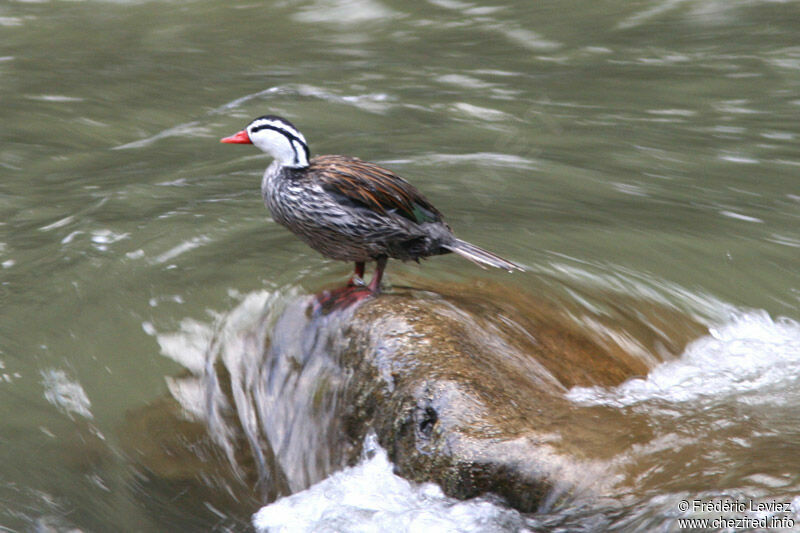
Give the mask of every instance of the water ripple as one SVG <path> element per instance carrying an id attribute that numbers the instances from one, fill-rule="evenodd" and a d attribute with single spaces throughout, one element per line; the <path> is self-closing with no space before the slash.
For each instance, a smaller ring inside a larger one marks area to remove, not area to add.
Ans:
<path id="1" fill-rule="evenodd" d="M 652 370 L 646 378 L 633 379 L 614 389 L 605 389 L 598 387 L 575 387 L 566 395 L 574 402 L 586 405 L 605 405 L 621 407 L 657 400 L 672 402 L 687 402 L 705 398 L 718 401 L 728 396 L 767 389 L 783 382 L 795 380 L 800 373 L 800 323 L 788 318 L 773 319 L 764 311 L 741 312 L 722 325 L 711 329 L 709 335 L 699 339 L 689 345 L 679 359 L 665 363 Z"/>

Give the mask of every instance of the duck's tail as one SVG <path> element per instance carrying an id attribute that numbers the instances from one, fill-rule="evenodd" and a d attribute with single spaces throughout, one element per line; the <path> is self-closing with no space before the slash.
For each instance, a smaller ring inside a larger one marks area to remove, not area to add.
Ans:
<path id="1" fill-rule="evenodd" d="M 458 254 L 483 268 L 490 266 L 503 269 L 512 272 L 513 270 L 524 271 L 524 268 L 512 262 L 506 260 L 493 253 L 460 239 L 456 239 L 451 243 L 443 247 Z"/>

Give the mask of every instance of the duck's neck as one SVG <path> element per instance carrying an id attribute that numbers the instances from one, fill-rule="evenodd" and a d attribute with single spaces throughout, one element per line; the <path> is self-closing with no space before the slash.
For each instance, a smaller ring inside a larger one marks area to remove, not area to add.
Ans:
<path id="1" fill-rule="evenodd" d="M 267 168 L 264 173 L 262 180 L 261 187 L 262 196 L 266 199 L 269 192 L 274 186 L 275 182 L 279 179 L 283 166 L 275 159 Z"/>
<path id="2" fill-rule="evenodd" d="M 283 165 L 278 160 L 274 160 L 267 168 L 262 179 L 261 188 L 262 196 L 266 199 L 267 195 L 277 187 L 279 181 L 296 172 L 300 172 L 309 167 L 299 167 Z"/>

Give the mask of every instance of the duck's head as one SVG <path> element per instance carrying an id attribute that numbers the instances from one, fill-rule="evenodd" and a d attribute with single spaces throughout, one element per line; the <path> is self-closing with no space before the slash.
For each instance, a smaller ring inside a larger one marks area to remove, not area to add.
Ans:
<path id="1" fill-rule="evenodd" d="M 221 143 L 252 144 L 273 157 L 282 166 L 300 168 L 309 166 L 309 150 L 304 137 L 288 120 L 272 115 L 265 115 L 255 119 L 243 130 L 231 136 L 221 139 Z"/>

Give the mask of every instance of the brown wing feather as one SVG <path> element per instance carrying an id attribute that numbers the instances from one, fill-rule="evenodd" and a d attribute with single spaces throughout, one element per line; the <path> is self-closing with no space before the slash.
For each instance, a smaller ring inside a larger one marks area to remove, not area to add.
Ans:
<path id="1" fill-rule="evenodd" d="M 377 165 L 355 158 L 333 155 L 323 155 L 310 160 L 309 174 L 315 176 L 327 190 L 346 199 L 383 214 L 394 212 L 416 223 L 441 221 L 443 215 L 413 186 L 392 172 Z"/>

